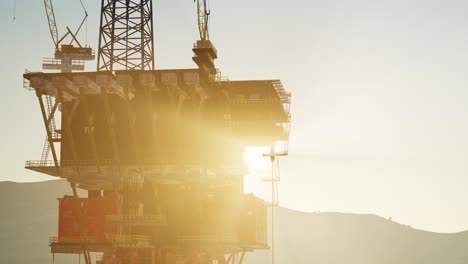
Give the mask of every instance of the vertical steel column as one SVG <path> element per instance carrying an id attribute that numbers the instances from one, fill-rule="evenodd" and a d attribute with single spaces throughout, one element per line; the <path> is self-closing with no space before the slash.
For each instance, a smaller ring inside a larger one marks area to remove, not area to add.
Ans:
<path id="1" fill-rule="evenodd" d="M 241 257 L 239 261 L 239 264 L 242 264 L 243 262 L 244 257 L 246 252 L 244 250 L 241 255 Z"/>
<path id="2" fill-rule="evenodd" d="M 73 133 L 71 127 L 71 122 L 72 124 L 73 117 L 81 101 L 77 100 L 73 103 L 73 107 L 70 113 L 68 118 L 65 123 L 67 134 L 68 139 L 73 157 L 73 161 L 75 161 L 71 164 L 76 168 L 76 173 L 78 174 L 80 173 L 80 169 L 78 165 L 78 155 L 76 151 L 74 138 L 73 137 Z"/>
<path id="3" fill-rule="evenodd" d="M 90 120 L 91 116 L 89 111 L 89 107 L 87 101 L 85 91 L 85 87 L 84 89 L 83 85 L 79 85 L 79 89 L 81 100 L 83 104 L 83 108 L 84 114 L 87 118 L 87 126 L 90 127 L 92 125 Z M 99 173 L 100 171 L 99 159 L 98 155 L 95 137 L 94 134 L 94 129 L 91 129 L 90 133 L 89 138 L 91 144 L 92 150 L 93 155 L 96 162 L 97 167 Z"/>
<path id="4" fill-rule="evenodd" d="M 113 129 L 113 123 L 111 119 L 110 109 L 108 95 L 107 87 L 103 86 L 101 88 L 101 95 L 103 99 L 104 109 L 107 125 L 108 127 L 108 131 L 111 141 L 112 148 L 114 156 L 114 159 L 117 163 L 118 169 L 120 173 L 120 157 L 119 150 L 117 146 L 117 142 L 115 133 Z"/>
<path id="5" fill-rule="evenodd" d="M 156 120 L 155 112 L 153 108 L 153 86 L 149 85 L 144 85 L 145 101 L 145 107 L 146 111 L 149 116 L 149 119 L 151 123 L 150 130 L 152 138 L 155 139 L 157 138 L 157 133 Z M 159 148 L 157 152 L 159 155 Z"/>
<path id="6" fill-rule="evenodd" d="M 143 177 L 144 175 L 144 171 L 142 165 L 142 160 L 140 154 L 139 146 L 137 138 L 137 135 L 135 127 L 135 121 L 133 108 L 131 104 L 131 101 L 129 95 L 129 88 L 125 86 L 124 91 L 124 95 L 126 103 L 127 109 L 127 113 L 130 131 L 134 153 L 135 159 L 135 163 L 139 165 L 140 169 L 140 175 L 141 173 Z"/>

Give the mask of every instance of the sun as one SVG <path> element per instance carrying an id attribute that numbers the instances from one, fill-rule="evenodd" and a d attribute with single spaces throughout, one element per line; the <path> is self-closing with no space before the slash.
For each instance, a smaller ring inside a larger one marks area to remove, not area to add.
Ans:
<path id="1" fill-rule="evenodd" d="M 271 175 L 271 162 L 268 157 L 263 156 L 265 153 L 269 153 L 270 149 L 269 147 L 247 147 L 244 153 L 244 160 L 246 167 L 247 165 L 248 173 L 244 177 L 244 193 L 252 193 L 259 197 L 263 199 L 268 200 L 271 195 L 269 191 L 271 189 L 269 185 L 262 181 L 265 178 L 269 178 Z"/>
<path id="2" fill-rule="evenodd" d="M 250 170 L 260 170 L 267 169 L 271 167 L 271 163 L 269 159 L 269 157 L 265 157 L 264 155 L 265 153 L 269 153 L 269 147 L 247 147 L 244 153 L 244 161 L 247 166 Z"/>

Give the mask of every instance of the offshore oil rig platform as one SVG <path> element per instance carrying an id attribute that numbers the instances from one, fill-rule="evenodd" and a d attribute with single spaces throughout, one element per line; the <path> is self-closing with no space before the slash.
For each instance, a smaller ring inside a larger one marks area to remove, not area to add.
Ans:
<path id="1" fill-rule="evenodd" d="M 50 238 L 51 253 L 82 254 L 86 264 L 92 264 L 91 253 L 100 253 L 96 263 L 105 264 L 142 263 L 175 264 L 242 263 L 245 253 L 256 250 L 269 249 L 267 234 L 267 203 L 251 194 L 244 194 L 244 151 L 247 146 L 267 146 L 272 150 L 267 154 L 274 163 L 278 156 L 287 154 L 290 117 L 289 111 L 290 97 L 279 80 L 259 80 L 233 81 L 222 77 L 215 64 L 218 53 L 208 36 L 209 11 L 204 0 L 196 0 L 200 38 L 193 47 L 195 68 L 156 70 L 154 66 L 153 21 L 152 0 L 102 0 L 99 45 L 97 56 L 97 72 L 82 72 L 85 61 L 95 59 L 94 50 L 81 45 L 72 31 L 68 27 L 65 36 L 59 38 L 51 0 L 44 0 L 51 35 L 55 45 L 54 58 L 45 60 L 42 68 L 61 72 L 28 72 L 24 74 L 25 87 L 36 92 L 47 136 L 41 160 L 25 162 L 27 169 L 68 180 L 74 195 L 59 198 L 58 236 Z M 88 191 L 86 197 L 78 197 L 78 188 Z M 66 37 L 73 38 L 73 44 L 61 44 Z M 279 180 L 273 176 L 272 186 Z"/>

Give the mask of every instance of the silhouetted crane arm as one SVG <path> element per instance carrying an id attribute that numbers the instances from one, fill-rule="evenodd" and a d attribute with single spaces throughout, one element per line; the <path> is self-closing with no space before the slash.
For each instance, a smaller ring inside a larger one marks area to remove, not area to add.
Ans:
<path id="1" fill-rule="evenodd" d="M 197 6 L 198 22 L 198 26 L 201 40 L 209 40 L 208 21 L 210 13 L 211 12 L 207 9 L 207 5 L 206 0 L 196 0 Z"/>
<path id="2" fill-rule="evenodd" d="M 52 0 L 44 0 L 44 4 L 47 17 L 49 26 L 49 30 L 56 49 L 58 49 L 58 40 L 59 42 L 58 34 L 58 30 L 57 28 L 55 16 L 52 3 Z"/>

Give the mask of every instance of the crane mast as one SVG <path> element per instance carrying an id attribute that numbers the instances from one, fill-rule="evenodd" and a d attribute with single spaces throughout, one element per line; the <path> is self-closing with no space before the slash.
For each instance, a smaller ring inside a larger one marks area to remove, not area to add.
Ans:
<path id="1" fill-rule="evenodd" d="M 197 2 L 198 25 L 200 37 L 200 40 L 204 41 L 205 40 L 209 40 L 209 36 L 208 25 L 209 20 L 210 10 L 207 9 L 207 5 L 206 0 L 196 0 Z"/>
<path id="2" fill-rule="evenodd" d="M 99 30 L 99 43 L 97 71 L 132 70 L 154 70 L 153 18 L 153 8 L 151 0 L 102 0 L 101 9 L 101 22 Z"/>
<path id="3" fill-rule="evenodd" d="M 214 80 L 219 74 L 214 62 L 217 58 L 218 55 L 215 47 L 210 40 L 209 35 L 208 23 L 209 21 L 210 11 L 207 7 L 207 3 L 206 0 L 196 0 L 199 35 L 200 39 L 196 42 L 193 49 L 192 49 L 195 55 L 192 59 L 197 65 L 201 71 L 203 76 L 210 80 Z"/>

